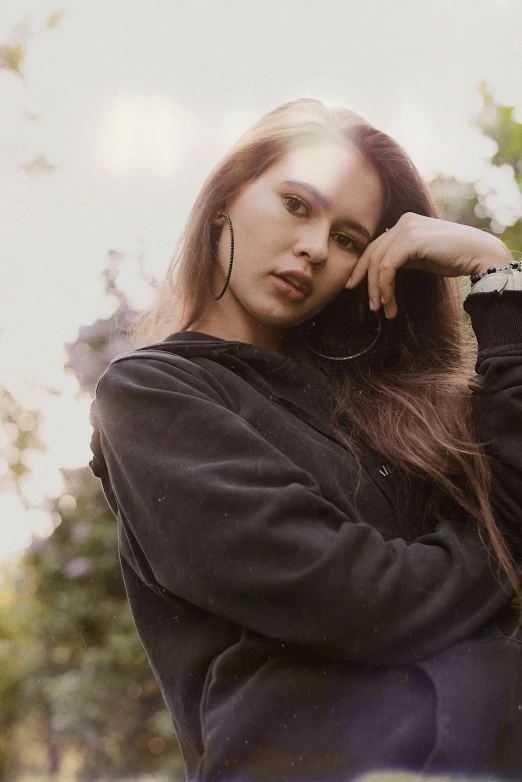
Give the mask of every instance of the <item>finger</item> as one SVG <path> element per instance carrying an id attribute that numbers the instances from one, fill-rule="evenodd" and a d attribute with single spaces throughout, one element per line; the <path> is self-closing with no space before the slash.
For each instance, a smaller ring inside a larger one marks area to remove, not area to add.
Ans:
<path id="1" fill-rule="evenodd" d="M 381 306 L 380 271 L 380 267 L 383 261 L 384 253 L 382 248 L 374 248 L 369 257 L 367 276 L 367 282 L 369 301 L 369 307 L 374 311 L 378 311 Z"/>
<path id="2" fill-rule="evenodd" d="M 378 288 L 378 293 L 380 300 L 384 307 L 387 318 L 394 318 L 398 312 L 395 296 L 395 292 L 396 276 L 397 270 L 403 266 L 408 257 L 408 246 L 406 242 L 398 242 L 396 241 L 388 247 L 382 258 L 377 272 L 378 276 L 377 284 Z M 372 298 L 374 296 L 372 288 Z"/>
<path id="3" fill-rule="evenodd" d="M 387 232 L 390 229 L 385 229 L 387 230 L 375 239 L 367 246 L 362 254 L 358 259 L 350 275 L 345 287 L 350 289 L 358 286 L 362 282 L 368 271 L 371 255 L 384 240 L 388 239 Z"/>
<path id="4" fill-rule="evenodd" d="M 390 251 L 393 243 L 393 239 L 388 232 L 387 232 L 372 243 L 372 249 L 369 253 L 367 276 L 367 283 L 369 299 L 369 307 L 375 311 L 379 310 L 382 302 L 381 299 L 381 268 L 390 256 Z M 393 270 L 388 275 L 383 278 L 385 285 L 393 276 Z"/>
<path id="5" fill-rule="evenodd" d="M 346 288 L 351 289 L 357 287 L 363 280 L 367 272 L 369 263 L 370 253 L 369 248 L 371 245 L 367 247 L 357 260 L 355 265 L 345 286 Z"/>
<path id="6" fill-rule="evenodd" d="M 381 302 L 384 308 L 386 318 L 391 319 L 396 317 L 398 311 L 395 296 L 395 274 L 392 279 L 385 283 L 383 283 L 381 275 Z"/>

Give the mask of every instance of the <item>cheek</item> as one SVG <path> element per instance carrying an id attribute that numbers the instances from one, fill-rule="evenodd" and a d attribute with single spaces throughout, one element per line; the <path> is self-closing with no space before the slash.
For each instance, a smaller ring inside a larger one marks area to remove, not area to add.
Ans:
<path id="1" fill-rule="evenodd" d="M 289 245 L 295 240 L 291 217 L 276 196 L 247 199 L 243 202 L 235 217 L 231 214 L 235 234 L 236 246 L 243 252 L 253 253 L 258 248 L 263 247 L 267 249 L 273 248 L 275 253 L 282 244 Z"/>
<path id="2" fill-rule="evenodd" d="M 343 253 L 339 256 L 333 257 L 331 252 L 327 266 L 317 280 L 317 289 L 316 287 L 317 300 L 323 306 L 328 303 L 344 290 L 349 277 L 358 260 L 358 256 Z"/>
<path id="3" fill-rule="evenodd" d="M 274 196 L 255 189 L 253 189 L 244 193 L 232 208 L 231 217 L 239 223 L 251 227 L 265 222 L 268 217 L 273 217 L 275 211 Z"/>
<path id="4" fill-rule="evenodd" d="M 341 290 L 345 285 L 358 260 L 358 256 L 342 252 L 340 249 L 331 251 L 328 263 L 329 264 L 328 273 L 328 282 L 331 287 L 336 287 Z"/>

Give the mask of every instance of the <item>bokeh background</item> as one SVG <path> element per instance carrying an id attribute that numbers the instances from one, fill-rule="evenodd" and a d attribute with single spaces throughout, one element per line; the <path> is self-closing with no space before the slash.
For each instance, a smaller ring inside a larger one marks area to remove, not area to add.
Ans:
<path id="1" fill-rule="evenodd" d="M 518 0 L 242 0 L 32 0 L 11 0 L 0 3 L 0 779 L 90 780 L 144 776 L 182 781 L 183 769 L 170 719 L 137 637 L 124 594 L 117 556 L 116 526 L 87 464 L 90 458 L 88 411 L 97 379 L 113 356 L 127 348 L 126 330 L 133 313 L 149 303 L 169 261 L 193 201 L 207 173 L 236 138 L 261 114 L 288 100 L 307 96 L 352 108 L 402 143 L 430 185 L 445 217 L 497 233 L 519 259 L 522 248 L 522 2 Z"/>

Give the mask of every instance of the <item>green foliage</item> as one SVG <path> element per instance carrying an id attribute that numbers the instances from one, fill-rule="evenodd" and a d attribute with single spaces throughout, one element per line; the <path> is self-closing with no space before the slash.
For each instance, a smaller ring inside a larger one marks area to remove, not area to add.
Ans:
<path id="1" fill-rule="evenodd" d="M 21 571 L 6 569 L 4 583 L 0 582 L 0 704 L 0 770 L 6 774 L 16 770 L 16 760 L 12 751 L 14 726 L 18 720 L 22 685 L 39 663 L 39 651 L 33 640 L 30 621 L 31 614 L 32 582 L 21 577 Z M 34 456 L 46 448 L 39 434 L 40 418 L 38 413 L 24 409 L 9 391 L 0 388 L 0 462 L 3 468 L 0 477 L 0 491 L 16 492 L 24 505 L 28 506 L 24 493 L 24 479 L 29 475 Z M 28 598 L 20 600 L 21 595 Z"/>
<path id="2" fill-rule="evenodd" d="M 24 56 L 24 46 L 20 43 L 0 45 L 0 69 L 6 69 L 22 79 L 22 74 L 21 67 Z"/>
<path id="3" fill-rule="evenodd" d="M 40 420 L 39 413 L 25 409 L 8 390 L 0 388 L 0 422 L 1 426 L 0 447 L 0 455 L 1 465 L 4 469 L 0 470 L 0 490 L 17 490 L 23 500 L 23 479 L 31 473 L 31 466 L 36 455 L 46 449 L 45 445 L 39 434 Z"/>
<path id="4" fill-rule="evenodd" d="M 56 528 L 46 540 L 35 540 L 18 563 L 3 567 L 0 583 L 0 776 L 4 779 L 25 773 L 52 774 L 74 767 L 74 777 L 83 780 L 162 772 L 181 779 L 182 763 L 171 720 L 139 640 L 126 597 L 118 559 L 116 522 L 106 504 L 99 482 L 86 467 L 80 470 L 63 471 L 64 491 L 60 499 L 44 502 L 44 509 L 53 514 Z M 116 296 L 121 304 L 114 320 L 101 320 L 82 330 L 76 342 L 69 346 L 68 369 L 77 375 L 84 394 L 93 395 L 95 382 L 115 354 L 126 348 L 125 325 L 132 312 L 116 284 L 118 255 L 110 252 L 106 278 L 107 295 Z M 7 390 L 0 389 L 1 434 L 0 441 L 0 490 L 15 492 L 28 508 L 23 486 L 33 467 L 37 453 L 45 447 L 40 437 L 40 414 L 25 409 Z M 0 67 L 22 80 L 28 28 L 25 18 L 14 31 L 11 41 L 0 44 Z M 42 153 L 22 167 L 29 174 L 48 172 L 54 168 Z M 55 29 L 66 13 L 59 9 L 47 17 L 46 30 Z M 115 335 L 114 322 L 124 331 Z"/>
<path id="5" fill-rule="evenodd" d="M 56 530 L 45 540 L 34 540 L 15 568 L 7 573 L 1 589 L 0 646 L 0 693 L 3 709 L 0 736 L 0 775 L 37 771 L 58 772 L 73 754 L 78 780 L 162 772 L 181 779 L 183 775 L 179 749 L 169 714 L 138 637 L 127 600 L 118 559 L 117 526 L 102 493 L 100 484 L 87 467 L 77 470 L 63 470 L 64 494 L 46 506 L 57 522 Z M 68 368 L 78 376 L 83 391 L 92 395 L 95 382 L 115 354 L 128 347 L 124 328 L 115 333 L 113 318 L 80 330 L 78 340 L 67 348 L 69 355 Z M 40 446 L 37 417 L 24 411 L 7 392 L 0 399 L 12 441 L 10 486 L 18 486 L 27 470 L 20 456 L 30 447 Z M 115 321 L 123 325 L 133 314 L 122 294 Z M 114 295 L 115 264 L 110 261 L 106 275 L 107 291 Z M 39 748 L 32 758 L 20 749 L 28 741 Z"/>
<path id="6" fill-rule="evenodd" d="M 177 771 L 181 766 L 177 743 L 169 716 L 136 632 L 126 597 L 118 561 L 116 523 L 108 509 L 97 481 L 86 469 L 64 472 L 67 493 L 54 504 L 53 511 L 61 515 L 61 522 L 49 539 L 33 543 L 2 590 L 5 609 L 3 635 L 8 639 L 0 648 L 2 671 L 10 670 L 10 677 L 0 676 L 0 693 L 10 695 L 8 722 L 26 723 L 28 713 L 38 716 L 42 742 L 46 749 L 48 771 L 56 771 L 72 746 L 81 759 L 78 769 L 79 779 L 92 779 L 102 774 L 106 777 L 157 771 Z M 12 771 L 14 760 L 3 757 L 4 770 Z"/>
<path id="7" fill-rule="evenodd" d="M 23 65 L 25 57 L 25 44 L 28 33 L 27 17 L 17 25 L 10 42 L 0 44 L 0 68 L 8 71 L 17 77 L 24 79 L 23 69 Z M 65 17 L 66 13 L 64 9 L 58 9 L 48 16 L 45 26 L 47 30 L 55 29 Z"/>
<path id="8" fill-rule="evenodd" d="M 24 69 L 28 37 L 33 34 L 29 26 L 27 13 L 13 30 L 10 41 L 0 43 L 0 70 L 5 70 L 24 83 L 26 79 Z M 40 153 L 31 160 L 23 163 L 20 167 L 25 173 L 32 177 L 53 172 L 57 167 L 50 162 L 45 155 Z M 59 25 L 66 14 L 65 9 L 58 9 L 47 17 L 44 29 L 45 32 L 51 31 Z M 26 112 L 26 116 L 31 120 L 39 119 L 37 114 L 30 114 Z M 0 143 L 4 144 L 4 140 L 0 135 Z"/>
<path id="9" fill-rule="evenodd" d="M 497 105 L 486 84 L 482 83 L 480 87 L 480 91 L 483 101 L 483 107 L 477 121 L 478 126 L 486 136 L 490 137 L 496 143 L 498 148 L 491 160 L 493 166 L 510 165 L 513 169 L 517 183 L 522 186 L 522 123 L 517 122 L 514 118 L 514 107 Z"/>
<path id="10" fill-rule="evenodd" d="M 512 178 L 515 185 L 512 189 L 520 201 L 511 209 L 503 205 L 503 198 L 493 177 L 491 182 L 468 183 L 459 181 L 452 177 L 439 176 L 432 183 L 431 188 L 445 218 L 498 234 L 517 260 L 522 255 L 522 124 L 514 118 L 514 107 L 497 105 L 484 82 L 479 88 L 484 103 L 475 123 L 483 134 L 495 142 L 496 151 L 490 159 L 490 173 L 502 173 L 505 180 Z"/>

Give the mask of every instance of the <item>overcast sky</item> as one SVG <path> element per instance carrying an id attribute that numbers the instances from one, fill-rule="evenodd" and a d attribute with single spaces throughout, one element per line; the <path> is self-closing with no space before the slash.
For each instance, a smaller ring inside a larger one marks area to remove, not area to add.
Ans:
<path id="1" fill-rule="evenodd" d="M 308 96 L 352 108 L 402 143 L 426 178 L 440 171 L 469 181 L 481 177 L 491 146 L 470 123 L 480 107 L 479 83 L 486 80 L 497 100 L 514 106 L 522 119 L 521 0 L 219 0 L 55 0 L 10 0 L 0 5 L 0 45 L 21 36 L 27 42 L 22 79 L 0 70 L 0 380 L 30 404 L 40 399 L 46 414 L 46 434 L 51 450 L 39 468 L 34 494 L 61 490 L 56 468 L 62 465 L 76 466 L 88 460 L 87 401 L 74 403 L 75 384 L 62 376 L 63 342 L 74 340 L 78 327 L 110 312 L 102 294 L 101 272 L 110 249 L 129 255 L 128 288 L 140 304 L 132 260 L 142 251 L 147 269 L 157 276 L 165 270 L 186 216 L 205 175 L 242 130 L 263 113 L 288 100 Z M 0 505 L 12 531 L 0 554 L 21 546 L 29 529 L 49 531 L 45 517 L 23 515 L 13 496 L 3 497 Z M 63 396 L 48 398 L 25 390 L 34 383 L 55 386 Z M 23 169 L 40 154 L 56 169 Z M 64 15 L 53 30 L 46 27 L 48 17 L 62 8 Z"/>

